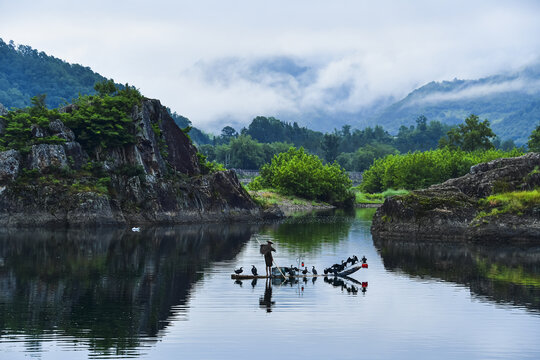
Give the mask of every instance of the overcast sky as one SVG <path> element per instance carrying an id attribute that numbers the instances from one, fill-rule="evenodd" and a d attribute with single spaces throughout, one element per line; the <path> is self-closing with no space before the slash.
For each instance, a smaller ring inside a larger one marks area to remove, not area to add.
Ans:
<path id="1" fill-rule="evenodd" d="M 256 115 L 288 114 L 287 122 L 306 112 L 357 112 L 385 99 L 402 97 L 415 88 L 433 80 L 469 79 L 515 70 L 540 60 L 540 1 L 459 1 L 416 1 L 272 0 L 122 1 L 0 0 L 0 38 L 27 45 L 69 62 L 82 64 L 117 82 L 134 84 L 146 96 L 160 99 L 167 106 L 192 120 L 195 126 L 217 133 L 229 119 L 246 125 Z"/>

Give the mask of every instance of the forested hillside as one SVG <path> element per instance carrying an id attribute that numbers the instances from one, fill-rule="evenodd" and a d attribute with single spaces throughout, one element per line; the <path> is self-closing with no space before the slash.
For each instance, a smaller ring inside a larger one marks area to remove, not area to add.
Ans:
<path id="1" fill-rule="evenodd" d="M 15 45 L 11 40 L 8 44 L 0 38 L 0 103 L 7 108 L 23 108 L 31 105 L 30 99 L 35 96 L 46 94 L 46 104 L 48 108 L 56 108 L 75 99 L 80 95 L 95 95 L 94 84 L 107 79 L 87 67 L 77 64 L 71 64 L 25 45 Z M 193 141 L 198 144 L 205 144 L 211 141 L 208 135 L 193 127 L 190 120 L 166 108 L 180 128 L 190 127 L 190 135 Z"/>
<path id="2" fill-rule="evenodd" d="M 526 68 L 519 72 L 508 74 L 492 76 L 476 80 L 458 80 L 438 82 L 432 82 L 415 90 L 402 100 L 390 106 L 373 118 L 370 122 L 380 124 L 391 132 L 397 131 L 400 125 L 411 125 L 417 117 L 422 114 L 431 120 L 435 120 L 447 124 L 454 125 L 459 123 L 471 113 L 478 115 L 482 119 L 487 118 L 490 122 L 495 133 L 505 139 L 512 139 L 519 145 L 525 144 L 530 133 L 540 123 L 540 66 Z"/>
<path id="3" fill-rule="evenodd" d="M 76 64 L 71 64 L 25 45 L 16 45 L 12 42 L 6 43 L 0 38 L 0 103 L 9 108 L 22 108 L 30 105 L 30 98 L 39 94 L 47 94 L 47 106 L 54 109 L 66 101 L 70 101 L 80 94 L 95 94 L 93 87 L 96 82 L 106 80 L 103 76 L 94 72 L 89 68 Z"/>

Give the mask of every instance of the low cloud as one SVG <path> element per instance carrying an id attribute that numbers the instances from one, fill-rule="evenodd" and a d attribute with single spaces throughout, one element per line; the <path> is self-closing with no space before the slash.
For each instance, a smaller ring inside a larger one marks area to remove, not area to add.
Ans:
<path id="1" fill-rule="evenodd" d="M 530 94 L 536 94 L 540 92 L 540 80 L 527 78 L 516 78 L 514 79 L 497 82 L 491 82 L 473 85 L 468 85 L 467 87 L 451 91 L 439 91 L 431 93 L 429 95 L 417 98 L 412 101 L 408 102 L 406 106 L 412 106 L 450 101 L 455 101 L 471 99 L 482 97 L 488 97 L 492 95 L 496 95 L 511 92 L 520 92 Z"/>

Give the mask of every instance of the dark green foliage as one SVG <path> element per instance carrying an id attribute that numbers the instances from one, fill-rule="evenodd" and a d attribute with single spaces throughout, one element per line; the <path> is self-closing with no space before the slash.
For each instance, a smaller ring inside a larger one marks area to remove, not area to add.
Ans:
<path id="1" fill-rule="evenodd" d="M 416 151 L 424 151 L 434 149 L 436 149 L 439 141 L 451 128 L 450 126 L 437 121 L 432 121 L 428 123 L 425 116 L 422 115 L 416 119 L 417 127 L 411 125 L 410 127 L 402 126 L 400 127 L 396 138 L 394 142 L 395 147 L 401 152 Z"/>
<path id="2" fill-rule="evenodd" d="M 126 85 L 125 87 L 109 94 L 79 97 L 74 104 L 74 108 L 72 112 L 67 114 L 63 114 L 63 120 L 65 124 L 73 130 L 78 140 L 83 146 L 87 150 L 95 151 L 97 156 L 99 156 L 99 152 L 104 149 L 134 143 L 134 126 L 131 114 L 134 106 L 141 103 L 142 97 L 138 90 Z M 96 84 L 96 89 L 108 89 L 110 82 Z"/>
<path id="3" fill-rule="evenodd" d="M 340 140 L 339 136 L 336 134 L 325 134 L 323 138 L 322 144 L 322 148 L 324 152 L 324 156 L 327 162 L 332 162 L 336 159 L 338 155 L 338 151 Z"/>
<path id="4" fill-rule="evenodd" d="M 424 188 L 434 184 L 440 183 L 451 178 L 459 177 L 467 173 L 472 165 L 504 157 L 513 157 L 522 155 L 521 151 L 517 149 L 507 152 L 499 150 L 493 150 L 469 152 L 445 148 L 424 152 L 417 152 L 400 155 L 390 155 L 376 161 L 363 175 L 363 179 L 360 187 L 362 191 L 371 193 L 383 191 L 390 188 L 410 190 Z"/>
<path id="5" fill-rule="evenodd" d="M 37 94 L 47 93 L 46 103 L 48 107 L 55 108 L 81 94 L 94 94 L 93 85 L 98 82 L 106 79 L 87 67 L 76 64 L 71 64 L 26 46 L 21 45 L 17 46 L 11 42 L 7 44 L 0 38 L 0 102 L 8 108 L 24 108 L 31 105 L 29 99 Z"/>
<path id="6" fill-rule="evenodd" d="M 465 122 L 452 129 L 447 132 L 447 137 L 440 140 L 439 145 L 440 149 L 447 146 L 453 149 L 461 149 L 465 151 L 486 150 L 492 149 L 494 146 L 490 139 L 496 137 L 491 128 L 488 120 L 480 121 L 478 116 L 472 114 L 467 119 L 466 117 Z"/>
<path id="7" fill-rule="evenodd" d="M 26 153 L 32 145 L 44 143 L 51 144 L 63 144 L 65 140 L 54 136 L 50 136 L 39 138 L 32 136 L 32 126 L 36 127 L 45 128 L 49 125 L 50 121 L 60 118 L 61 114 L 56 110 L 48 110 L 45 106 L 45 95 L 39 95 L 31 99 L 32 106 L 19 110 L 11 111 L 3 117 L 6 127 L 3 135 L 0 139 L 0 150 L 15 149 Z"/>
<path id="8" fill-rule="evenodd" d="M 305 127 L 301 127 L 295 122 L 291 124 L 281 121 L 272 117 L 268 117 L 258 116 L 252 120 L 251 124 L 246 128 L 242 129 L 241 134 L 245 135 L 249 135 L 255 140 L 262 143 L 271 143 L 280 142 L 291 143 L 298 147 L 303 147 L 313 153 L 322 155 L 321 144 L 323 133 L 311 130 Z"/>
<path id="9" fill-rule="evenodd" d="M 540 152 L 540 123 L 532 132 L 529 138 L 528 143 L 528 147 L 530 151 L 535 152 Z"/>
<path id="10" fill-rule="evenodd" d="M 211 161 L 216 161 L 225 165 L 229 168 L 248 169 L 256 170 L 266 163 L 270 162 L 274 155 L 288 150 L 293 145 L 284 143 L 260 143 L 254 140 L 249 135 L 241 135 L 232 140 L 229 144 L 225 145 L 212 146 L 207 144 L 199 147 L 200 152 L 206 156 Z"/>
<path id="11" fill-rule="evenodd" d="M 390 154 L 395 154 L 399 152 L 391 145 L 375 143 L 373 145 L 369 144 L 360 148 L 355 153 L 341 153 L 336 160 L 342 167 L 350 171 L 363 171 L 367 169 L 372 165 L 374 160 Z"/>
<path id="12" fill-rule="evenodd" d="M 211 162 L 207 161 L 207 157 L 201 153 L 199 151 L 197 154 L 199 165 L 201 172 L 202 175 L 213 173 L 217 171 L 222 171 L 226 169 L 220 164 L 215 162 Z"/>
<path id="13" fill-rule="evenodd" d="M 336 163 L 323 165 L 322 161 L 316 156 L 306 153 L 303 148 L 296 149 L 292 147 L 286 152 L 275 155 L 270 164 L 265 165 L 261 168 L 260 177 L 254 183 L 264 187 L 270 187 L 285 195 L 293 195 L 309 199 L 323 201 L 335 204 L 345 204 L 353 202 L 354 194 L 349 190 L 352 184 L 350 179 L 341 167 Z"/>

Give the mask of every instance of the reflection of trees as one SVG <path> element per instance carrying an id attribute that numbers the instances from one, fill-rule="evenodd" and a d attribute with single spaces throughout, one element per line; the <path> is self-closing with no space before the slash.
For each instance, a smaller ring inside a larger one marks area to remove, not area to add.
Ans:
<path id="1" fill-rule="evenodd" d="M 389 240 L 374 238 L 374 243 L 382 257 L 385 268 L 393 271 L 400 270 L 412 276 L 438 278 L 468 286 L 474 294 L 487 297 L 495 301 L 526 307 L 532 310 L 540 311 L 540 249 L 505 246 L 484 246 L 469 244 L 433 243 Z"/>
<path id="2" fill-rule="evenodd" d="M 319 248 L 324 244 L 328 244 L 337 243 L 345 239 L 348 235 L 352 224 L 354 220 L 354 213 L 350 216 L 343 216 L 346 214 L 330 214 L 327 216 L 321 216 L 319 212 L 292 219 L 279 223 L 267 225 L 261 232 L 271 235 L 281 245 L 296 250 L 311 252 Z"/>
<path id="3" fill-rule="evenodd" d="M 99 352 L 115 347 L 116 351 L 136 347 L 139 335 L 156 336 L 159 330 L 168 325 L 166 321 L 171 315 L 171 306 L 186 305 L 192 284 L 201 277 L 200 272 L 213 261 L 220 261 L 234 258 L 244 243 L 248 241 L 252 231 L 247 225 L 225 225 L 221 224 L 148 229 L 140 233 L 111 230 L 86 231 L 82 230 L 56 231 L 18 231 L 0 233 L 0 330 L 5 334 L 15 333 L 40 334 L 54 330 L 60 333 L 87 340 L 90 347 Z"/>

